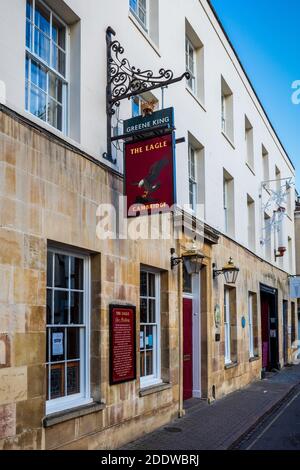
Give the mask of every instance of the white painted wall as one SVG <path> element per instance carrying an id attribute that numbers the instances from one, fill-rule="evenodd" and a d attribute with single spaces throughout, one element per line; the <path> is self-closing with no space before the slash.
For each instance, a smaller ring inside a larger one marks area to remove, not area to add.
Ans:
<path id="1" fill-rule="evenodd" d="M 204 46 L 204 97 L 202 105 L 189 92 L 184 81 L 169 88 L 165 93 L 165 106 L 175 106 L 177 137 L 188 137 L 189 132 L 204 146 L 205 162 L 205 178 L 206 222 L 223 232 L 223 167 L 234 177 L 236 226 L 235 239 L 247 247 L 247 193 L 254 199 L 256 208 L 256 253 L 261 257 L 264 251 L 260 244 L 261 215 L 259 194 L 263 173 L 261 150 L 262 143 L 269 152 L 270 164 L 270 179 L 275 178 L 275 165 L 280 169 L 282 177 L 294 176 L 294 170 L 285 152 L 270 125 L 239 63 L 206 0 L 159 0 L 159 44 L 155 45 L 129 13 L 129 0 L 50 0 L 48 1 L 70 25 L 71 51 L 70 65 L 72 77 L 70 128 L 67 140 L 75 140 L 76 144 L 100 160 L 106 148 L 106 116 L 105 111 L 106 61 L 105 30 L 109 24 L 117 31 L 117 38 L 125 48 L 125 55 L 132 63 L 143 69 L 158 71 L 161 67 L 171 68 L 177 76 L 185 72 L 185 25 L 188 21 Z M 24 114 L 25 64 L 25 0 L 0 0 L 0 82 L 4 81 L 6 92 L 6 104 Z M 221 132 L 221 74 L 233 92 L 234 106 L 234 148 Z M 182 205 L 188 203 L 188 156 L 187 143 L 177 145 L 177 161 L 178 203 Z M 246 164 L 246 152 L 244 132 L 245 113 L 252 124 L 254 131 L 254 174 Z M 285 218 L 285 238 L 295 238 L 293 220 Z M 127 101 L 120 109 L 121 117 L 126 118 L 130 116 L 130 107 Z M 289 255 L 285 255 L 281 266 L 288 271 Z M 161 91 L 155 91 L 157 98 L 161 98 Z M 117 169 L 122 170 L 121 158 Z M 158 0 L 148 0 L 156 4 Z M 42 125 L 48 127 L 43 122 L 37 121 Z"/>

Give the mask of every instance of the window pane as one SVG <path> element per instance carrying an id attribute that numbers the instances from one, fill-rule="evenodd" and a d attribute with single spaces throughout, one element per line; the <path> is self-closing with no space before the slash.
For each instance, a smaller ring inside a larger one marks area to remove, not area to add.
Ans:
<path id="1" fill-rule="evenodd" d="M 148 276 L 149 287 L 149 291 L 148 295 L 151 297 L 155 297 L 155 275 L 153 273 L 149 273 Z"/>
<path id="2" fill-rule="evenodd" d="M 63 364 L 59 364 L 55 365 L 51 365 L 51 380 L 50 393 L 51 397 L 49 398 L 53 399 L 58 398 L 64 396 L 64 388 L 65 380 L 64 375 L 65 365 Z"/>
<path id="3" fill-rule="evenodd" d="M 58 48 L 58 47 L 53 44 L 52 49 L 52 67 L 56 70 L 62 75 L 65 76 L 65 70 L 66 72 L 65 63 L 66 59 L 65 58 L 65 53 Z"/>
<path id="4" fill-rule="evenodd" d="M 188 81 L 188 85 L 193 91 L 194 87 L 194 80 L 192 76 L 191 76 L 189 80 Z M 190 73 L 189 69 L 188 72 Z"/>
<path id="5" fill-rule="evenodd" d="M 73 327 L 67 329 L 67 360 L 74 359 L 79 359 L 80 357 L 80 329 L 78 328 L 73 328 Z"/>
<path id="6" fill-rule="evenodd" d="M 68 324 L 68 292 L 64 291 L 55 291 L 54 298 L 54 323 L 57 324 Z"/>
<path id="7" fill-rule="evenodd" d="M 147 323 L 147 299 L 140 299 L 140 322 L 143 323 Z"/>
<path id="8" fill-rule="evenodd" d="M 27 0 L 26 5 L 26 18 L 32 20 L 33 16 L 32 0 Z"/>
<path id="9" fill-rule="evenodd" d="M 156 319 L 155 304 L 155 300 L 151 299 L 149 299 L 149 322 L 151 323 L 155 323 Z"/>
<path id="10" fill-rule="evenodd" d="M 183 292 L 188 293 L 192 293 L 192 276 L 188 274 L 187 270 L 184 264 L 183 267 Z"/>
<path id="11" fill-rule="evenodd" d="M 150 326 L 147 326 L 146 329 L 146 349 L 153 349 L 153 333 L 154 327 Z"/>
<path id="12" fill-rule="evenodd" d="M 53 285 L 53 253 L 49 251 L 47 254 L 47 287 L 52 287 Z"/>
<path id="13" fill-rule="evenodd" d="M 153 373 L 153 351 L 151 350 L 147 351 L 146 352 L 146 375 L 152 375 Z"/>
<path id="14" fill-rule="evenodd" d="M 46 70 L 42 67 L 36 62 L 32 60 L 31 63 L 31 82 L 35 85 L 39 87 L 41 89 L 46 92 L 47 90 L 47 75 Z"/>
<path id="15" fill-rule="evenodd" d="M 36 0 L 35 5 L 35 25 L 42 31 L 49 36 L 50 36 L 50 11 L 43 5 L 37 0 Z"/>
<path id="16" fill-rule="evenodd" d="M 73 324 L 82 324 L 83 322 L 83 293 L 75 292 L 71 292 L 70 316 L 70 323 Z"/>
<path id="17" fill-rule="evenodd" d="M 65 255 L 57 254 L 55 254 L 55 287 L 64 288 L 68 288 L 69 270 L 69 257 Z"/>
<path id="18" fill-rule="evenodd" d="M 46 400 L 49 400 L 50 399 L 49 394 L 49 371 L 50 367 L 48 364 L 46 367 Z"/>
<path id="19" fill-rule="evenodd" d="M 51 333 L 51 342 L 50 346 L 51 356 L 51 362 L 59 362 L 64 360 L 65 358 L 65 329 L 63 328 L 52 328 L 50 329 Z"/>
<path id="20" fill-rule="evenodd" d="M 82 290 L 83 290 L 83 260 L 79 258 L 77 258 L 71 257 L 71 271 L 70 275 L 71 289 Z"/>
<path id="21" fill-rule="evenodd" d="M 75 362 L 73 363 L 69 363 L 67 366 L 67 395 L 70 395 L 75 394 L 80 392 L 80 364 L 79 362 Z"/>
<path id="22" fill-rule="evenodd" d="M 29 90 L 29 86 L 28 81 L 26 81 L 25 88 L 25 108 L 28 112 L 29 107 L 28 102 Z"/>
<path id="23" fill-rule="evenodd" d="M 145 348 L 145 330 L 144 332 L 145 327 L 143 326 L 141 326 L 140 331 L 140 350 L 146 349 Z"/>
<path id="24" fill-rule="evenodd" d="M 50 362 L 49 359 L 49 352 L 50 340 L 51 330 L 48 328 L 47 327 L 46 334 L 46 361 L 47 363 Z"/>
<path id="25" fill-rule="evenodd" d="M 61 131 L 62 131 L 62 106 L 58 103 L 50 98 L 48 104 L 48 123 L 57 129 Z"/>
<path id="26" fill-rule="evenodd" d="M 140 112 L 139 107 L 139 98 L 135 97 L 132 100 L 132 117 L 136 117 L 139 116 Z"/>
<path id="27" fill-rule="evenodd" d="M 62 80 L 58 79 L 53 73 L 49 72 L 48 74 L 49 78 L 49 93 L 52 98 L 61 103 L 62 103 L 63 91 L 63 84 Z"/>
<path id="28" fill-rule="evenodd" d="M 130 0 L 130 7 L 136 14 L 137 10 L 137 1 L 139 0 Z"/>
<path id="29" fill-rule="evenodd" d="M 52 37 L 53 41 L 57 44 L 63 49 L 65 50 L 65 28 L 63 24 L 55 17 L 53 15 L 52 28 Z"/>
<path id="30" fill-rule="evenodd" d="M 34 37 L 34 52 L 43 60 L 48 64 L 50 64 L 50 39 L 41 32 L 35 28 Z"/>
<path id="31" fill-rule="evenodd" d="M 26 20 L 26 47 L 32 50 L 32 24 L 28 21 L 30 20 Z"/>
<path id="32" fill-rule="evenodd" d="M 45 121 L 46 119 L 46 94 L 37 88 L 33 85 L 31 85 L 30 94 L 30 112 L 39 118 Z"/>
<path id="33" fill-rule="evenodd" d="M 144 24 L 142 25 L 146 25 L 146 12 L 141 8 L 139 8 L 139 17 L 141 21 Z"/>
<path id="34" fill-rule="evenodd" d="M 145 366 L 145 353 L 146 352 L 142 351 L 140 353 L 140 376 L 143 377 L 146 375 Z"/>
<path id="35" fill-rule="evenodd" d="M 140 277 L 140 295 L 143 296 L 147 296 L 147 273 L 145 272 L 141 272 Z"/>
<path id="36" fill-rule="evenodd" d="M 52 324 L 52 291 L 49 289 L 47 289 L 47 297 L 46 314 L 46 318 L 47 324 Z"/>

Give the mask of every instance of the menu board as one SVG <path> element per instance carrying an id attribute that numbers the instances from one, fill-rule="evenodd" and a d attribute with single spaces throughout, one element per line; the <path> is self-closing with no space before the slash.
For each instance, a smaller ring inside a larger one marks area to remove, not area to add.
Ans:
<path id="1" fill-rule="evenodd" d="M 110 317 L 110 384 L 112 385 L 137 379 L 136 378 L 136 310 L 134 306 L 114 305 L 110 305 L 109 311 Z"/>

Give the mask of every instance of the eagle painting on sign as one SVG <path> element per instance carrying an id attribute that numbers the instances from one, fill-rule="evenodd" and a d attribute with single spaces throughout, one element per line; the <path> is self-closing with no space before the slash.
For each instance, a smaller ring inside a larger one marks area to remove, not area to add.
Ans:
<path id="1" fill-rule="evenodd" d="M 174 140 L 172 134 L 169 134 L 125 145 L 125 193 L 127 197 L 127 213 L 130 218 L 141 214 L 150 214 L 169 211 L 175 202 L 174 193 Z"/>

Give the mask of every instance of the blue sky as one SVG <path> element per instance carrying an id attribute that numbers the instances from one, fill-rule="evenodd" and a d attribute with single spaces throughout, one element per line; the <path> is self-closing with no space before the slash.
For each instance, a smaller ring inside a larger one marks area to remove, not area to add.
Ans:
<path id="1" fill-rule="evenodd" d="M 212 4 L 216 10 L 221 21 L 234 46 L 245 69 L 277 133 L 296 168 L 297 174 L 297 189 L 300 190 L 300 105 L 293 104 L 291 98 L 293 92 L 292 83 L 296 80 L 300 80 L 300 0 L 252 0 L 247 2 L 243 0 L 212 0 Z"/>

